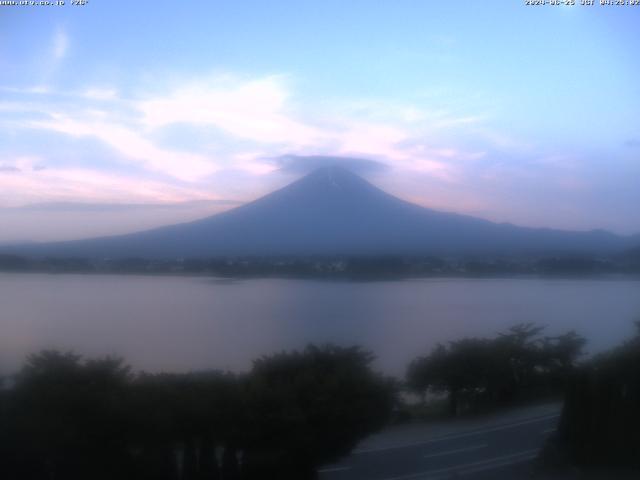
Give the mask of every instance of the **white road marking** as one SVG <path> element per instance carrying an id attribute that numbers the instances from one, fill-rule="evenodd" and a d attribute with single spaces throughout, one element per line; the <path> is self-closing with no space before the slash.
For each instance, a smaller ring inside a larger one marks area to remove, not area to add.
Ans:
<path id="1" fill-rule="evenodd" d="M 551 433 L 556 432 L 557 429 L 555 428 L 548 428 L 550 429 L 546 429 L 541 432 L 544 435 Z"/>
<path id="2" fill-rule="evenodd" d="M 459 475 L 465 475 L 498 468 L 519 463 L 533 459 L 537 455 L 538 449 L 532 449 L 512 454 L 500 456 L 485 460 L 444 468 L 405 475 L 392 477 L 388 477 L 382 480 L 410 480 L 414 479 L 429 480 L 436 480 L 447 477 L 450 473 L 455 473 Z"/>
<path id="3" fill-rule="evenodd" d="M 521 452 L 503 460 L 491 462 L 490 464 L 469 468 L 459 473 L 461 475 L 467 475 L 484 471 L 497 469 L 506 466 L 513 465 L 532 460 L 537 457 L 538 453 L 537 449 Z"/>
<path id="4" fill-rule="evenodd" d="M 479 444 L 481 445 L 476 445 L 468 447 L 451 450 L 430 454 L 424 455 L 423 459 L 424 458 L 431 458 L 459 453 L 476 450 L 488 447 L 488 444 Z"/>
<path id="5" fill-rule="evenodd" d="M 520 426 L 539 422 L 559 417 L 561 414 L 552 414 L 509 424 L 505 424 L 487 428 L 459 434 L 452 434 L 432 439 L 415 442 L 368 449 L 360 449 L 352 452 L 353 455 L 357 455 L 370 453 L 404 448 L 457 439 L 503 430 L 509 429 Z"/>

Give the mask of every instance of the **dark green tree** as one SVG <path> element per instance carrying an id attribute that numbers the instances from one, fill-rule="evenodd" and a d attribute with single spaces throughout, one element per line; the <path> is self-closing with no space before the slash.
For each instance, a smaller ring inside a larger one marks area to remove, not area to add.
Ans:
<path id="1" fill-rule="evenodd" d="M 557 434 L 546 446 L 544 458 L 547 464 L 567 464 L 579 467 L 587 471 L 592 467 L 614 472 L 618 469 L 629 469 L 636 472 L 623 478 L 636 478 L 640 468 L 640 323 L 638 323 L 637 335 L 617 348 L 596 356 L 572 374 L 567 387 L 564 406 Z M 617 478 L 616 473 L 611 473 L 608 478 Z"/>
<path id="2" fill-rule="evenodd" d="M 318 465 L 335 460 L 350 452 L 360 439 L 380 428 L 389 418 L 394 403 L 394 392 L 389 382 L 371 370 L 372 355 L 356 347 L 346 348 L 334 346 L 309 346 L 303 350 L 264 357 L 256 361 L 249 375 L 247 387 L 251 428 L 245 442 L 243 465 L 244 479 L 311 479 L 315 477 Z"/>
<path id="3" fill-rule="evenodd" d="M 30 357 L 15 379 L 15 385 L 9 394 L 9 404 L 7 414 L 10 420 L 8 427 L 11 437 L 13 454 L 8 468 L 9 478 L 22 479 L 40 478 L 73 480 L 86 477 L 88 471 L 94 479 L 113 478 L 127 469 L 126 430 L 124 411 L 126 389 L 129 378 L 129 368 L 118 359 L 108 358 L 83 363 L 78 355 L 53 351 L 45 351 Z M 98 464 L 102 466 L 98 471 L 92 472 Z"/>
<path id="4" fill-rule="evenodd" d="M 301 352 L 284 353 L 257 359 L 250 374 L 241 376 L 213 371 L 178 374 L 142 374 L 134 376 L 121 359 L 107 358 L 86 361 L 72 353 L 45 351 L 29 357 L 10 389 L 0 389 L 0 473 L 9 480 L 72 480 L 89 478 L 100 480 L 189 480 L 298 479 L 313 478 L 319 464 L 333 460 L 349 452 L 359 439 L 383 425 L 392 410 L 394 398 L 392 384 L 370 370 L 372 355 L 357 348 L 310 347 Z"/>
<path id="5" fill-rule="evenodd" d="M 446 346 L 438 344 L 429 355 L 415 359 L 407 367 L 406 382 L 409 389 L 421 395 L 428 391 L 448 395 L 450 414 L 455 415 L 465 410 L 477 410 L 482 406 L 493 407 L 538 395 L 551 393 L 563 387 L 563 381 L 574 367 L 577 359 L 581 355 L 585 340 L 574 332 L 554 337 L 542 338 L 543 327 L 529 323 L 516 325 L 492 339 L 467 338 L 451 342 Z"/>

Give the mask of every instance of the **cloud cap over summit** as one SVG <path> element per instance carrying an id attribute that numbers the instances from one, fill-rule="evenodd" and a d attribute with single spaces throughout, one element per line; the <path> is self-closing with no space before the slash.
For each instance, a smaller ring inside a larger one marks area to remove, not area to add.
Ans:
<path id="1" fill-rule="evenodd" d="M 342 167 L 352 172 L 359 174 L 380 173 L 388 170 L 390 167 L 385 163 L 365 158 L 342 156 L 320 155 L 299 155 L 287 154 L 268 159 L 286 173 L 305 174 L 324 167 Z"/>

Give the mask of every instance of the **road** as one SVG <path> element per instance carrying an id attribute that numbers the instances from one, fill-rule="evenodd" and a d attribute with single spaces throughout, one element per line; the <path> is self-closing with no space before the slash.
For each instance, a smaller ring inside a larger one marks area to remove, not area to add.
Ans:
<path id="1" fill-rule="evenodd" d="M 492 479 L 519 480 L 527 478 L 531 470 L 533 461 L 547 437 L 555 430 L 560 411 L 560 404 L 548 404 L 540 406 L 516 410 L 503 414 L 470 421 L 459 421 L 391 428 L 365 441 L 348 457 L 339 463 L 322 467 L 319 471 L 320 480 L 443 480 L 463 478 L 471 480 L 487 480 Z"/>

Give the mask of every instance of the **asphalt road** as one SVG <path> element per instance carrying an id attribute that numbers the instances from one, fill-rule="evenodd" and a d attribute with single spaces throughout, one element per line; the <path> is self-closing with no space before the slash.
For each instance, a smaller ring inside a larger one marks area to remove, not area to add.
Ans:
<path id="1" fill-rule="evenodd" d="M 440 480 L 464 478 L 469 480 L 526 479 L 531 471 L 533 462 L 545 440 L 555 429 L 559 416 L 560 405 L 547 405 L 492 417 L 483 421 L 457 422 L 432 426 L 426 425 L 404 431 L 394 431 L 384 432 L 373 441 L 367 442 L 338 464 L 326 466 L 319 470 L 320 480 Z"/>

